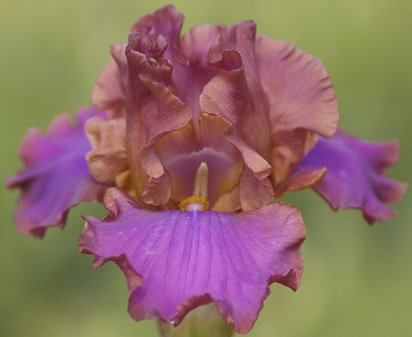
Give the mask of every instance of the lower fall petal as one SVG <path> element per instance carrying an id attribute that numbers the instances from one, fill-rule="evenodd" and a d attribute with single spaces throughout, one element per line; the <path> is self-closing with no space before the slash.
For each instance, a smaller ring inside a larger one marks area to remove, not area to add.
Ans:
<path id="1" fill-rule="evenodd" d="M 42 237 L 47 227 L 56 225 L 63 227 L 65 223 L 68 210 L 73 206 L 82 201 L 94 201 L 101 198 L 106 186 L 95 182 L 89 173 L 85 155 L 91 148 L 83 129 L 85 123 L 89 118 L 97 116 L 104 116 L 104 113 L 92 108 L 80 110 L 76 115 L 76 124 L 72 125 L 67 115 L 62 115 L 56 118 L 50 126 L 47 134 L 43 134 L 35 129 L 31 130 L 23 141 L 20 150 L 20 156 L 25 166 L 17 175 L 6 179 L 7 188 L 20 188 L 22 192 L 18 202 L 18 209 L 14 216 L 17 227 L 22 233 Z"/>
<path id="2" fill-rule="evenodd" d="M 213 302 L 225 320 L 233 325 L 238 332 L 245 333 L 251 329 L 263 305 L 263 301 L 269 293 L 268 285 L 273 282 L 278 282 L 286 285 L 293 289 L 298 287 L 302 272 L 303 264 L 300 253 L 300 247 L 305 238 L 305 229 L 298 210 L 285 204 L 276 203 L 248 213 L 168 211 L 153 212 L 142 208 L 118 190 L 113 188 L 108 190 L 104 201 L 110 214 L 103 222 L 94 218 L 87 218 L 86 225 L 80 239 L 81 252 L 94 254 L 94 266 L 98 267 L 107 261 L 115 261 L 122 269 L 127 277 L 130 292 L 129 303 L 129 312 L 135 320 L 158 318 L 178 325 L 187 313 L 197 306 Z"/>
<path id="3" fill-rule="evenodd" d="M 398 142 L 377 143 L 358 139 L 339 131 L 334 137 L 328 140 L 321 138 L 317 144 L 294 170 L 294 175 L 312 171 L 325 167 L 327 170 L 326 177 L 313 187 L 335 210 L 342 208 L 358 208 L 362 210 L 365 218 L 369 223 L 379 220 L 386 220 L 396 215 L 396 211 L 390 208 L 386 204 L 398 201 L 402 198 L 407 185 L 398 181 L 390 179 L 385 176 L 387 169 L 397 161 L 399 150 Z"/>

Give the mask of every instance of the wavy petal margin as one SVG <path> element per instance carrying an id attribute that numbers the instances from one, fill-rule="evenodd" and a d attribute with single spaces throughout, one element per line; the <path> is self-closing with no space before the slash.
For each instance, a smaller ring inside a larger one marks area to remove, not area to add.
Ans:
<path id="1" fill-rule="evenodd" d="M 208 52 L 209 63 L 219 70 L 217 75 L 205 86 L 200 98 L 200 104 L 202 111 L 212 115 L 217 115 L 231 126 L 225 136 L 240 152 L 248 169 L 247 173 L 243 173 L 240 182 L 240 199 L 243 210 L 249 211 L 270 203 L 274 198 L 274 193 L 269 180 L 272 169 L 268 161 L 271 153 L 271 137 L 268 118 L 266 110 L 263 92 L 258 77 L 254 51 L 256 32 L 255 22 L 247 21 L 235 25 L 222 31 L 214 46 Z M 246 193 L 251 185 L 259 186 L 253 194 Z"/>
<path id="2" fill-rule="evenodd" d="M 42 238 L 47 227 L 54 226 L 64 227 L 68 211 L 72 207 L 82 201 L 95 201 L 101 199 L 107 186 L 95 182 L 90 175 L 85 157 L 91 147 L 83 129 L 85 123 L 89 118 L 97 116 L 105 117 L 105 114 L 93 108 L 84 108 L 75 114 L 76 124 L 72 124 L 67 115 L 61 115 L 53 120 L 47 133 L 43 135 L 38 129 L 31 129 L 21 144 L 19 153 L 25 167 L 16 175 L 7 179 L 5 184 L 9 188 L 19 188 L 22 192 L 18 201 L 18 209 L 14 216 L 16 225 L 20 232 Z"/>
<path id="3" fill-rule="evenodd" d="M 143 202 L 157 206 L 167 203 L 171 194 L 171 185 L 170 178 L 159 159 L 155 149 L 156 140 L 169 132 L 182 128 L 191 121 L 191 113 L 187 105 L 174 95 L 169 85 L 172 72 L 172 67 L 169 61 L 162 57 L 168 44 L 162 35 L 144 35 L 140 33 L 130 33 L 129 42 L 126 49 L 126 56 L 128 64 L 128 75 L 126 118 L 126 141 L 131 171 L 137 195 Z"/>
<path id="4" fill-rule="evenodd" d="M 123 271 L 128 281 L 130 293 L 129 302 L 129 312 L 135 320 L 155 318 L 173 322 L 175 326 L 179 324 L 186 314 L 197 306 L 214 302 L 225 320 L 234 325 L 236 330 L 241 333 L 247 333 L 252 327 L 263 305 L 263 301 L 269 294 L 268 285 L 273 282 L 281 283 L 295 290 L 298 288 L 303 268 L 300 247 L 305 238 L 305 229 L 299 211 L 291 206 L 279 203 L 273 204 L 252 212 L 235 214 L 220 212 L 150 211 L 142 208 L 117 189 L 110 188 L 105 197 L 105 206 L 110 213 L 105 220 L 101 221 L 91 217 L 86 219 L 86 226 L 80 238 L 80 252 L 94 255 L 93 266 L 98 267 L 108 261 L 115 261 Z"/>
<path id="5" fill-rule="evenodd" d="M 288 42 L 274 40 L 259 35 L 256 39 L 256 61 L 258 68 L 259 78 L 268 103 L 268 110 L 272 147 L 271 160 L 272 170 L 272 181 L 275 186 L 285 180 L 291 172 L 292 167 L 296 165 L 308 152 L 315 144 L 319 134 L 329 139 L 337 130 L 339 113 L 332 83 L 321 61 L 310 54 L 300 50 Z"/>
<path id="6" fill-rule="evenodd" d="M 356 208 L 361 209 L 366 220 L 371 224 L 377 220 L 385 220 L 396 216 L 396 211 L 388 207 L 387 204 L 399 201 L 406 190 L 407 184 L 386 177 L 387 169 L 397 162 L 399 153 L 399 143 L 394 141 L 384 143 L 372 142 L 358 139 L 341 131 L 339 131 L 334 137 L 328 140 L 321 138 L 317 144 L 294 170 L 294 175 L 318 170 L 325 166 L 327 170 L 326 177 L 313 187 L 331 206 L 335 210 L 342 208 Z"/>

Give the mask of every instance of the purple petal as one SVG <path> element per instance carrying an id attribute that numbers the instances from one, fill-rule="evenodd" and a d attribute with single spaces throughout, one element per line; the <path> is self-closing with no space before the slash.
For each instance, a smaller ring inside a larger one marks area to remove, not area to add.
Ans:
<path id="1" fill-rule="evenodd" d="M 35 129 L 30 130 L 20 148 L 20 156 L 25 166 L 23 170 L 16 175 L 7 179 L 6 184 L 8 188 L 19 188 L 23 191 L 18 202 L 18 209 L 15 215 L 15 221 L 18 229 L 24 234 L 31 234 L 37 237 L 42 237 L 47 227 L 56 225 L 62 228 L 65 223 L 68 210 L 73 206 L 82 201 L 94 201 L 99 199 L 107 186 L 96 183 L 89 174 L 88 167 L 85 156 L 90 149 L 89 143 L 83 129 L 86 120 L 95 116 L 105 116 L 102 112 L 91 108 L 80 110 L 76 115 L 76 125 L 71 124 L 67 115 L 58 116 L 51 124 L 46 135 Z"/>
<path id="2" fill-rule="evenodd" d="M 251 329 L 263 305 L 263 301 L 269 293 L 268 285 L 273 282 L 279 282 L 296 290 L 300 281 L 303 265 L 300 253 L 300 247 L 305 237 L 305 229 L 298 210 L 290 206 L 279 203 L 273 204 L 252 212 L 244 213 L 167 211 L 154 212 L 141 208 L 133 201 L 114 188 L 108 190 L 105 199 L 106 208 L 111 212 L 103 222 L 93 218 L 88 218 L 80 240 L 81 252 L 94 254 L 94 266 L 98 267 L 107 261 L 115 261 L 126 275 L 130 289 L 129 310 L 132 317 L 137 320 L 159 318 L 178 324 L 190 310 L 200 305 L 214 302 L 226 321 L 233 324 L 238 332 L 245 333 Z"/>
<path id="3" fill-rule="evenodd" d="M 321 138 L 316 145 L 303 160 L 295 170 L 295 174 L 304 171 L 314 171 L 326 166 L 327 170 L 325 178 L 313 187 L 335 210 L 342 208 L 357 208 L 362 209 L 365 218 L 370 224 L 377 220 L 385 220 L 395 216 L 397 212 L 385 205 L 400 200 L 404 194 L 407 184 L 394 180 L 385 177 L 387 169 L 397 161 L 399 152 L 399 144 L 395 142 L 379 143 L 360 140 L 339 131 L 334 137 L 328 140 Z"/>

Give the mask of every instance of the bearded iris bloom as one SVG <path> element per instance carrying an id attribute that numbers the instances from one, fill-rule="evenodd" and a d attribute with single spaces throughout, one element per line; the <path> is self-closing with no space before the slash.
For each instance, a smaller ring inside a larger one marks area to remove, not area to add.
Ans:
<path id="1" fill-rule="evenodd" d="M 106 65 L 98 79 L 92 95 L 93 106 L 79 111 L 73 125 L 65 115 L 54 119 L 46 135 L 31 129 L 21 146 L 20 155 L 25 167 L 17 175 L 8 179 L 7 186 L 22 189 L 15 220 L 21 233 L 42 237 L 49 226 L 64 226 L 68 209 L 82 201 L 102 201 L 109 213 L 103 221 L 89 216 L 80 238 L 80 251 L 93 255 L 96 268 L 107 261 L 115 261 L 126 275 L 129 289 L 129 313 L 136 320 L 156 318 L 178 325 L 189 311 L 201 305 L 214 303 L 223 318 L 242 334 L 248 332 L 255 322 L 272 283 L 276 282 L 297 290 L 303 270 L 300 248 L 305 238 L 305 228 L 299 212 L 295 207 L 274 200 L 284 193 L 313 187 L 335 210 L 342 208 L 359 208 L 368 222 L 392 218 L 396 213 L 387 205 L 402 198 L 406 185 L 386 177 L 387 169 L 397 161 L 399 149 L 397 142 L 376 143 L 360 140 L 338 129 L 338 109 L 331 80 L 319 60 L 288 43 L 257 35 L 255 23 L 248 21 L 229 27 L 222 25 L 199 25 L 180 35 L 184 17 L 170 5 L 140 19 L 132 28 L 127 44 L 111 46 L 112 60 Z"/>

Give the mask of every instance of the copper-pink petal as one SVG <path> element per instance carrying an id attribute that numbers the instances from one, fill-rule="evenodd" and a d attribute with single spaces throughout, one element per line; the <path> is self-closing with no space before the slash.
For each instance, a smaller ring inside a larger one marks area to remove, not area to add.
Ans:
<path id="1" fill-rule="evenodd" d="M 271 133 L 272 150 L 271 163 L 274 168 L 272 178 L 275 185 L 283 181 L 289 174 L 292 167 L 297 164 L 316 142 L 317 136 L 331 137 L 337 129 L 338 123 L 338 109 L 331 80 L 321 62 L 311 55 L 298 49 L 290 43 L 259 36 L 256 40 L 256 60 L 259 76 L 268 104 L 268 111 Z"/>
<path id="2" fill-rule="evenodd" d="M 221 212 L 149 211 L 141 208 L 118 190 L 112 189 L 107 192 L 105 200 L 109 215 L 103 222 L 89 217 L 80 241 L 81 252 L 94 254 L 96 267 L 109 260 L 117 262 L 129 279 L 130 292 L 129 303 L 129 311 L 132 317 L 137 320 L 154 318 L 173 321 L 176 326 L 190 310 L 199 305 L 214 302 L 226 321 L 233 324 L 238 332 L 245 333 L 251 329 L 263 305 L 263 301 L 269 293 L 268 285 L 272 282 L 279 282 L 295 289 L 299 286 L 303 265 L 300 253 L 300 247 L 305 237 L 304 225 L 297 209 L 281 203 L 274 204 L 249 213 L 234 214 Z"/>
<path id="3" fill-rule="evenodd" d="M 21 193 L 18 203 L 18 208 L 15 214 L 15 221 L 18 229 L 24 234 L 31 234 L 38 237 L 42 237 L 47 227 L 54 226 L 64 227 L 68 210 L 73 206 L 82 201 L 96 201 L 100 199 L 107 186 L 95 182 L 89 173 L 87 163 L 85 159 L 86 154 L 91 148 L 83 129 L 86 120 L 95 116 L 104 116 L 105 114 L 93 108 L 86 108 L 76 113 L 76 124 L 72 125 L 67 115 L 61 115 L 53 120 L 46 135 L 35 129 L 29 131 L 20 148 L 20 155 L 25 167 L 15 176 L 7 179 L 6 184 L 9 188 L 21 188 Z"/>
<path id="4" fill-rule="evenodd" d="M 165 51 L 165 58 L 169 59 L 175 65 L 176 57 L 179 61 L 183 61 L 180 49 L 180 32 L 183 24 L 184 18 L 183 14 L 177 11 L 175 7 L 171 5 L 161 8 L 150 14 L 144 16 L 137 21 L 133 26 L 131 32 L 138 32 L 144 34 L 155 34 L 164 36 L 167 41 L 168 45 Z"/>
<path id="5" fill-rule="evenodd" d="M 208 25 L 204 24 L 192 28 L 181 37 L 180 45 L 182 52 L 187 60 L 187 66 L 182 66 L 174 67 L 174 80 L 173 84 L 176 90 L 176 94 L 190 106 L 192 113 L 192 118 L 196 124 L 200 118 L 201 111 L 199 97 L 204 87 L 217 73 L 217 69 L 210 66 L 207 55 L 209 50 L 216 42 L 220 34 L 225 28 L 221 25 Z"/>
<path id="6" fill-rule="evenodd" d="M 270 132 L 265 102 L 258 74 L 255 59 L 255 51 L 256 25 L 249 21 L 240 23 L 224 30 L 220 35 L 215 45 L 210 49 L 208 56 L 210 64 L 218 68 L 219 72 L 206 86 L 201 96 L 201 107 L 206 112 L 217 115 L 222 118 L 232 126 L 228 133 L 234 141 L 241 141 L 265 159 L 270 158 Z M 250 168 L 256 172 L 251 166 Z"/>
<path id="7" fill-rule="evenodd" d="M 172 67 L 168 61 L 161 57 L 166 47 L 161 36 L 144 35 L 140 33 L 131 33 L 126 52 L 128 67 L 128 78 L 126 115 L 127 135 L 126 140 L 129 157 L 129 162 L 138 197 L 143 199 L 143 201 L 157 206 L 165 203 L 170 199 L 171 191 L 171 186 L 166 180 L 161 183 L 160 179 L 169 179 L 155 151 L 155 142 L 160 136 L 183 127 L 191 120 L 190 110 L 172 91 L 169 86 L 172 72 Z M 156 179 L 156 184 L 145 190 L 146 183 L 152 178 Z M 162 187 L 157 191 L 156 186 Z"/>
<path id="8" fill-rule="evenodd" d="M 125 54 L 126 44 L 122 45 L 113 45 L 109 48 L 113 58 L 104 68 L 98 78 L 92 92 L 92 102 L 98 109 L 108 111 L 115 116 L 124 115 L 127 78 L 127 62 Z"/>
<path id="9" fill-rule="evenodd" d="M 273 198 L 273 190 L 265 179 L 271 174 L 272 168 L 270 164 L 271 140 L 268 117 L 262 89 L 260 85 L 255 60 L 254 49 L 256 28 L 254 22 L 243 22 L 223 31 L 216 43 L 209 52 L 209 62 L 219 70 L 218 74 L 206 85 L 200 97 L 201 109 L 207 113 L 217 115 L 231 125 L 224 138 L 232 143 L 241 153 L 246 166 L 253 174 L 248 176 L 245 172 L 241 175 L 240 184 L 246 184 L 244 187 L 240 186 L 240 196 L 243 209 L 248 210 L 268 204 Z M 241 193 L 249 188 L 248 186 L 259 185 L 254 194 Z M 264 203 L 256 203 L 260 200 Z"/>

